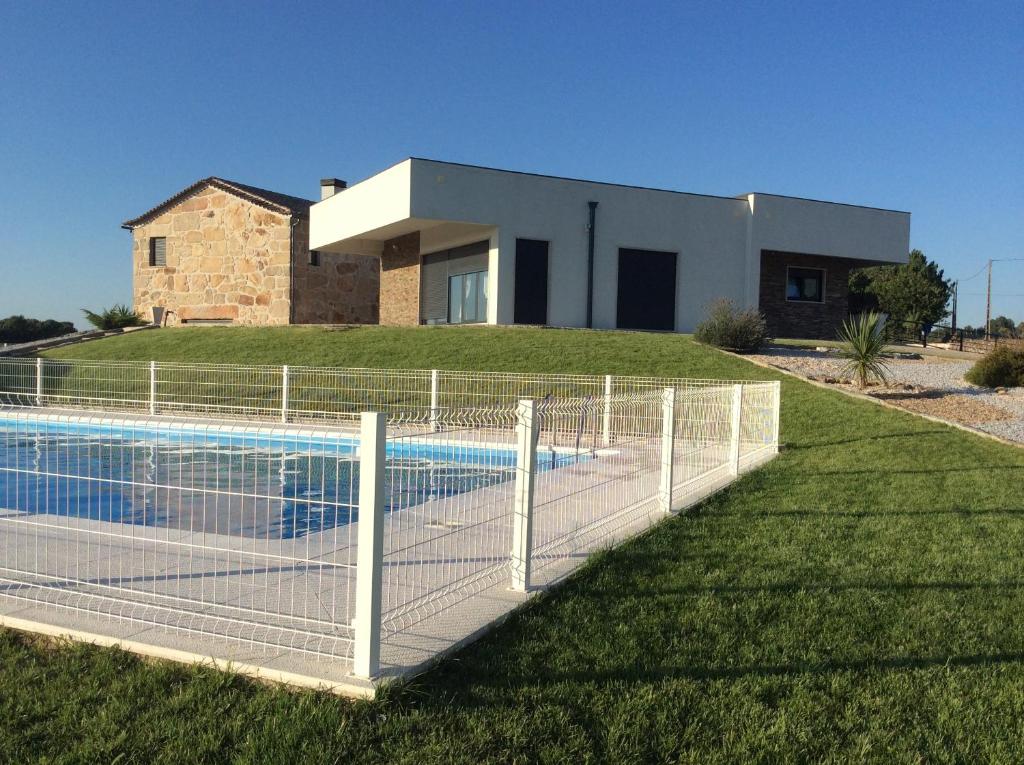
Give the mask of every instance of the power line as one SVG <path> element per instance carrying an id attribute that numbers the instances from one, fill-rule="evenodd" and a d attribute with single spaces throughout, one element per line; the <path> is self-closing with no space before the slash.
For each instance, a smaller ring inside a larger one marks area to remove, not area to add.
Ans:
<path id="1" fill-rule="evenodd" d="M 987 262 L 986 265 L 981 268 L 978 272 L 971 276 L 963 279 L 959 279 L 955 280 L 959 283 L 965 282 L 975 278 L 980 275 L 988 268 Z"/>
<path id="2" fill-rule="evenodd" d="M 994 297 L 1024 297 L 1024 293 L 997 293 L 993 292 L 992 295 Z M 986 293 L 972 293 L 969 292 L 965 293 L 960 293 L 961 295 L 966 296 L 971 296 L 984 297 Z"/>
<path id="3" fill-rule="evenodd" d="M 986 265 L 982 266 L 976 273 L 969 277 L 953 280 L 961 283 L 966 282 L 976 278 L 986 271 L 988 265 L 986 262 Z M 992 259 L 992 262 L 1024 262 L 1024 258 L 1001 258 L 999 259 Z"/>

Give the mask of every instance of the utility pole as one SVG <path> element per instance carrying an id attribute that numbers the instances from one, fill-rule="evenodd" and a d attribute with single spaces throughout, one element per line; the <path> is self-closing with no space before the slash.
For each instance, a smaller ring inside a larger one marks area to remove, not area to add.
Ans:
<path id="1" fill-rule="evenodd" d="M 954 281 L 952 285 L 952 300 L 951 323 L 951 335 L 955 335 L 957 328 L 957 309 L 958 287 L 958 281 Z"/>
<path id="2" fill-rule="evenodd" d="M 985 335 L 987 340 L 990 336 L 990 324 L 991 302 L 992 259 L 989 259 L 987 263 L 987 281 L 986 312 Z"/>

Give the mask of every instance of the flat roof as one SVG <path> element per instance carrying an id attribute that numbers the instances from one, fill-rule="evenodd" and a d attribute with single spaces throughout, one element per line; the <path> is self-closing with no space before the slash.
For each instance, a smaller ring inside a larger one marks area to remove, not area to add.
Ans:
<path id="1" fill-rule="evenodd" d="M 441 164 L 542 178 L 615 187 L 659 192 L 737 201 L 746 199 L 747 194 L 728 196 L 685 191 L 602 181 L 505 169 L 466 163 L 453 162 L 423 157 L 410 156 L 406 159 L 431 162 Z M 764 192 L 749 192 L 756 195 L 776 197 L 797 200 L 898 213 L 910 215 L 909 211 L 898 210 L 873 206 L 823 200 Z"/>
<path id="2" fill-rule="evenodd" d="M 748 192 L 756 196 L 769 196 L 800 201 L 804 201 L 823 204 L 827 204 L 888 212 L 909 215 L 913 214 L 909 211 L 900 210 L 889 208 L 884 208 L 873 206 L 863 205 L 810 198 L 764 192 Z M 736 198 L 746 198 L 747 194 L 744 194 Z"/>
<path id="3" fill-rule="evenodd" d="M 407 159 L 470 168 L 533 177 L 622 188 L 702 197 L 734 201 L 739 201 L 740 197 L 692 192 L 678 190 L 618 183 L 530 172 L 504 169 L 466 163 L 453 162 L 423 157 L 412 156 Z"/>
<path id="4" fill-rule="evenodd" d="M 408 156 L 357 182 L 353 185 L 369 180 L 407 161 L 411 160 L 452 166 L 555 180 L 622 188 L 733 201 L 745 201 L 747 194 L 729 196 L 686 191 L 587 179 L 506 169 L 468 163 L 450 161 L 418 156 Z M 909 215 L 909 211 L 863 205 L 764 192 L 749 192 L 757 196 L 766 196 L 865 209 Z"/>

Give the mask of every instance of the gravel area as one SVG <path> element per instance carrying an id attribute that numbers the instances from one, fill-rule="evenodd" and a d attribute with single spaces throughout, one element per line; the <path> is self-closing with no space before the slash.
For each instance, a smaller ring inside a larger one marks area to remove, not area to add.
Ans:
<path id="1" fill-rule="evenodd" d="M 975 362 L 929 356 L 922 358 L 895 358 L 888 361 L 890 380 L 887 386 L 872 385 L 864 392 L 912 411 L 931 415 L 953 422 L 967 425 L 1024 444 L 1024 389 L 1012 389 L 1000 392 L 972 385 L 964 380 L 964 375 Z M 772 347 L 750 357 L 809 378 L 853 390 L 857 390 L 844 371 L 845 363 L 833 349 L 815 350 L 780 347 Z"/>

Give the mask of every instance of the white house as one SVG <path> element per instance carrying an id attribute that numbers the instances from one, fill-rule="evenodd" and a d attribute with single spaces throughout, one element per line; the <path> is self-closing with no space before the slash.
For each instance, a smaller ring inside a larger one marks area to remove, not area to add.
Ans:
<path id="1" fill-rule="evenodd" d="M 380 322 L 387 324 L 476 323 L 692 331 L 716 298 L 727 298 L 744 307 L 758 307 L 767 317 L 770 330 L 778 336 L 831 337 L 848 313 L 847 277 L 852 268 L 908 261 L 910 213 L 759 193 L 721 197 L 544 176 L 411 157 L 349 188 L 334 180 L 324 181 L 323 200 L 310 208 L 310 248 L 319 251 L 380 257 Z"/>

